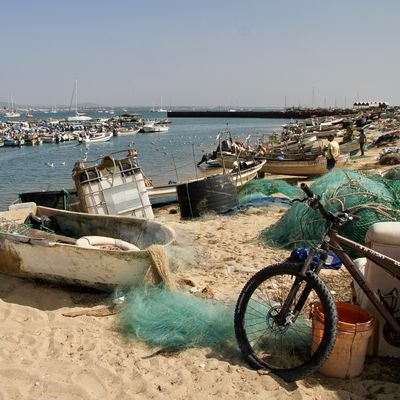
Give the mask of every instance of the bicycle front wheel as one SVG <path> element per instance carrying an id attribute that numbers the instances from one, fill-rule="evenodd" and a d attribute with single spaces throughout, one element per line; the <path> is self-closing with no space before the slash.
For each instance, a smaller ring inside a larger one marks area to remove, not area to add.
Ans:
<path id="1" fill-rule="evenodd" d="M 337 329 L 337 313 L 334 301 L 327 287 L 317 275 L 309 270 L 304 277 L 299 272 L 301 265 L 287 262 L 264 268 L 254 275 L 247 283 L 240 294 L 235 308 L 235 332 L 238 344 L 247 362 L 256 369 L 268 369 L 287 381 L 293 381 L 304 377 L 316 371 L 328 357 L 333 348 L 336 339 Z M 324 315 L 322 338 L 317 335 L 313 335 L 311 316 L 316 303 Z M 287 310 L 283 316 L 281 311 L 286 301 L 288 304 Z M 289 293 L 293 296 L 288 303 Z M 300 310 L 296 309 L 303 304 Z"/>

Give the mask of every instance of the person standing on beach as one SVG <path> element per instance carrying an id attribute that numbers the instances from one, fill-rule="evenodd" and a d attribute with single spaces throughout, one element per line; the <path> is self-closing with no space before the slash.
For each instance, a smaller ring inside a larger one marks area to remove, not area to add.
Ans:
<path id="1" fill-rule="evenodd" d="M 364 156 L 364 148 L 367 140 L 366 139 L 366 135 L 364 129 L 360 129 L 359 141 L 361 156 Z"/>
<path id="2" fill-rule="evenodd" d="M 334 141 L 334 135 L 329 133 L 328 138 L 328 144 L 326 147 L 325 155 L 327 160 L 327 169 L 330 170 L 334 168 L 339 158 L 340 152 L 340 148 L 338 143 L 335 139 Z"/>

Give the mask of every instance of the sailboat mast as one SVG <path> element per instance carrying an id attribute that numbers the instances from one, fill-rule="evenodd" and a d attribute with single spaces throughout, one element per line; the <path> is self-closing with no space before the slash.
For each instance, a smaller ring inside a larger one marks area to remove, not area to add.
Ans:
<path id="1" fill-rule="evenodd" d="M 78 115 L 78 84 L 76 79 L 75 84 L 75 103 L 76 115 Z"/>

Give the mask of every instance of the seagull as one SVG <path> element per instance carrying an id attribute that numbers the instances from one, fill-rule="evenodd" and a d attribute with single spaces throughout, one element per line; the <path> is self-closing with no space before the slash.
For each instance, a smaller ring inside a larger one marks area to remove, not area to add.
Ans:
<path id="1" fill-rule="evenodd" d="M 65 166 L 65 161 L 59 163 L 64 166 Z"/>
<path id="2" fill-rule="evenodd" d="M 53 168 L 54 167 L 54 163 L 50 162 L 46 162 L 46 165 Z"/>

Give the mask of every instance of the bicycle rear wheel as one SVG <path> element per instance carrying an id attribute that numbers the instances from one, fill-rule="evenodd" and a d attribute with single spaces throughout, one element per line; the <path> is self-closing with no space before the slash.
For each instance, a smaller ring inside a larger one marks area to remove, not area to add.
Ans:
<path id="1" fill-rule="evenodd" d="M 247 362 L 256 369 L 268 369 L 287 381 L 293 381 L 304 377 L 316 371 L 328 357 L 335 343 L 337 331 L 337 313 L 334 301 L 328 289 L 321 279 L 311 271 L 307 272 L 305 276 L 301 276 L 299 272 L 301 265 L 288 262 L 267 267 L 258 272 L 249 280 L 240 293 L 235 310 L 235 332 L 238 344 Z M 322 339 L 313 338 L 311 314 L 313 307 L 317 303 L 321 304 L 321 310 L 324 315 L 324 331 Z M 291 289 L 295 284 L 298 289 L 286 313 L 279 321 L 278 315 Z M 295 309 L 302 295 L 306 295 L 310 291 L 301 310 L 297 313 Z"/>

